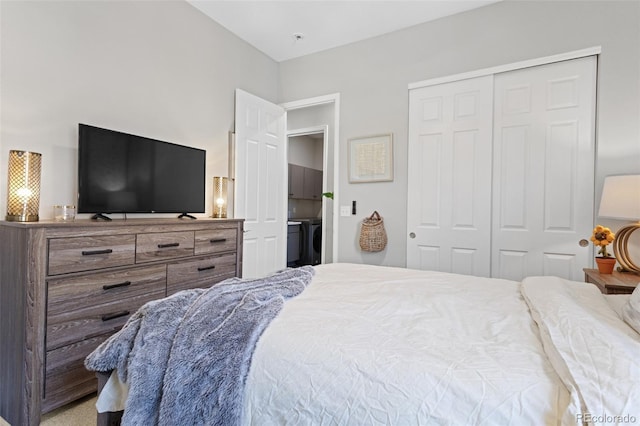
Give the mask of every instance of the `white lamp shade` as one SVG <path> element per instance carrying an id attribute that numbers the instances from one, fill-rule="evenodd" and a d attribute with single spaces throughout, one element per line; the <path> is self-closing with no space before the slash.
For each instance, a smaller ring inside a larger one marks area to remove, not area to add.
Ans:
<path id="1" fill-rule="evenodd" d="M 609 176 L 605 178 L 598 216 L 601 217 L 635 221 L 640 220 L 640 175 L 620 175 L 618 176 Z"/>

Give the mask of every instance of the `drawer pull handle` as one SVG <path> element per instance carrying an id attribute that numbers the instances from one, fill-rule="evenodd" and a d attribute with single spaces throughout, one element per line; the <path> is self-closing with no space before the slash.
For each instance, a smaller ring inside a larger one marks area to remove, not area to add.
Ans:
<path id="1" fill-rule="evenodd" d="M 106 290 L 108 290 L 120 287 L 125 287 L 131 285 L 131 283 L 130 281 L 126 281 L 124 282 L 115 284 L 107 285 L 103 285 L 103 289 Z"/>
<path id="2" fill-rule="evenodd" d="M 198 267 L 197 270 L 200 271 L 204 271 L 208 270 L 215 269 L 215 265 L 211 265 L 211 266 L 202 267 Z"/>
<path id="3" fill-rule="evenodd" d="M 93 255 L 108 254 L 112 253 L 114 251 L 111 249 L 103 249 L 103 250 L 83 251 L 82 250 L 82 255 L 85 256 Z"/>
<path id="4" fill-rule="evenodd" d="M 220 238 L 216 239 L 212 239 L 211 238 L 210 243 L 218 243 L 225 242 L 228 240 L 225 238 Z"/>
<path id="5" fill-rule="evenodd" d="M 169 243 L 165 244 L 159 244 L 156 246 L 160 249 L 164 248 L 177 247 L 179 246 L 179 243 Z"/>
<path id="6" fill-rule="evenodd" d="M 123 311 L 122 311 L 114 313 L 103 315 L 101 319 L 105 322 L 111 320 L 125 316 L 129 315 L 131 313 L 127 310 Z"/>

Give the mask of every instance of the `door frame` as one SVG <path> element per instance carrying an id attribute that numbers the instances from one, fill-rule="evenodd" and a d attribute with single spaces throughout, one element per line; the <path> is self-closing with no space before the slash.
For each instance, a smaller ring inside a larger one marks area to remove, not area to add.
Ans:
<path id="1" fill-rule="evenodd" d="M 528 60 L 505 64 L 493 67 L 480 69 L 468 72 L 439 77 L 411 83 L 407 86 L 409 90 L 472 78 L 502 73 L 510 71 L 563 61 L 598 55 L 601 54 L 602 46 L 595 46 L 589 48 L 543 57 Z"/>
<path id="2" fill-rule="evenodd" d="M 325 193 L 327 189 L 327 174 L 324 172 L 327 170 L 328 162 L 328 125 L 319 125 L 310 127 L 286 131 L 286 143 L 287 155 L 288 157 L 290 137 L 291 138 L 302 136 L 322 134 L 323 136 L 323 170 L 322 193 Z M 324 263 L 326 258 L 325 254 L 326 250 L 326 226 L 324 226 L 325 222 L 327 205 L 326 197 L 322 196 L 321 198 L 322 206 L 322 242 L 321 263 Z"/>
<path id="3" fill-rule="evenodd" d="M 333 262 L 338 262 L 338 240 L 337 235 L 339 235 L 339 197 L 340 193 L 339 188 L 340 163 L 339 158 L 339 150 L 340 141 L 339 137 L 340 97 L 340 93 L 331 94 L 282 103 L 279 105 L 285 109 L 285 114 L 289 111 L 305 108 L 328 104 L 333 104 L 334 108 L 333 133 L 333 149 L 334 153 L 333 158 L 334 170 L 333 179 L 334 183 L 333 216 L 333 237 L 332 258 Z M 325 152 L 322 164 L 326 165 L 325 161 L 329 161 Z M 323 175 L 323 190 L 326 189 L 326 181 Z M 323 149 L 328 151 L 328 143 L 326 140 Z M 325 240 L 325 228 L 323 225 L 323 244 Z M 323 213 L 325 206 L 325 200 L 323 200 Z M 324 133 L 327 140 L 328 131 Z M 283 202 L 287 203 L 289 201 L 285 198 Z M 323 260 L 324 258 L 324 247 L 323 249 Z M 287 138 L 287 148 L 288 146 L 288 136 Z M 285 212 L 287 207 L 285 203 Z"/>

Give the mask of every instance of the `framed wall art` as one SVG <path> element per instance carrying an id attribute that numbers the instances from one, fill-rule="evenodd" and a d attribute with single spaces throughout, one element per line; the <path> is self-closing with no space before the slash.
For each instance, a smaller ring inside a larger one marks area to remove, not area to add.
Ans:
<path id="1" fill-rule="evenodd" d="M 393 181 L 393 138 L 391 133 L 349 139 L 349 183 L 363 183 L 389 181 Z"/>

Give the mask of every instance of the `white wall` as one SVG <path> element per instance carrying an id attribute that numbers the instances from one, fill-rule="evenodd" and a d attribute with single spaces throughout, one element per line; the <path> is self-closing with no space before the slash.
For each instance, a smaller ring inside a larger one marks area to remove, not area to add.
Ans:
<path id="1" fill-rule="evenodd" d="M 340 183 L 328 185 L 345 205 L 358 201 L 358 215 L 339 218 L 339 260 L 403 266 L 405 262 L 408 83 L 594 46 L 603 46 L 599 64 L 598 150 L 595 189 L 599 200 L 603 178 L 608 174 L 640 173 L 640 1 L 506 1 L 361 42 L 277 64 L 183 1 L 51 1 L 0 1 L 0 215 L 6 212 L 6 168 L 9 149 L 31 150 L 43 153 L 43 182 L 40 212 L 41 219 L 52 218 L 51 205 L 74 202 L 76 191 L 77 124 L 81 122 L 207 149 L 206 216 L 210 212 L 211 177 L 227 173 L 228 131 L 233 128 L 233 91 L 237 86 L 271 101 L 286 102 L 334 93 L 341 93 Z M 347 140 L 352 137 L 393 132 L 395 181 L 375 184 L 349 184 L 347 176 Z M 390 241 L 386 251 L 376 254 L 361 253 L 357 247 L 357 232 L 360 220 L 375 209 L 384 215 Z M 615 229 L 620 223 L 602 220 Z"/>
<path id="2" fill-rule="evenodd" d="M 318 170 L 323 170 L 323 142 L 322 138 L 312 137 L 308 135 L 300 135 L 302 136 L 290 137 L 288 143 L 288 162 L 294 164 Z"/>
<path id="3" fill-rule="evenodd" d="M 406 265 L 406 218 L 408 83 L 601 45 L 598 84 L 598 145 L 595 190 L 599 201 L 604 175 L 640 172 L 640 1 L 506 1 L 350 45 L 280 63 L 280 101 L 284 102 L 339 92 L 341 97 L 339 182 L 336 189 L 343 204 L 351 200 L 358 201 L 358 215 L 339 218 L 339 260 L 400 266 Z M 347 142 L 349 138 L 389 132 L 394 133 L 394 182 L 349 185 L 347 171 Z M 360 219 L 377 209 L 384 217 L 389 240 L 386 250 L 375 254 L 361 252 L 356 244 Z"/>
<path id="4" fill-rule="evenodd" d="M 52 218 L 52 205 L 74 203 L 77 189 L 77 127 L 80 122 L 196 147 L 207 150 L 206 217 L 211 213 L 212 176 L 227 174 L 228 133 L 234 126 L 234 88 L 239 87 L 273 102 L 277 100 L 277 63 L 235 36 L 184 1 L 0 1 L 0 209 L 3 219 L 6 212 L 6 184 L 8 151 L 12 149 L 32 150 L 43 154 L 43 162 L 40 219 Z"/>

